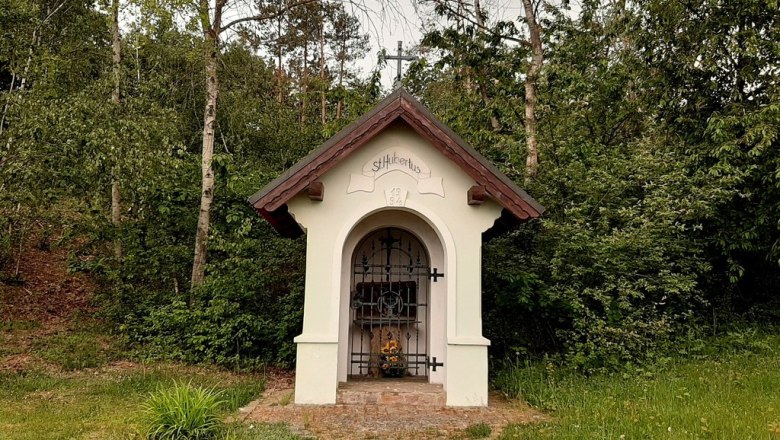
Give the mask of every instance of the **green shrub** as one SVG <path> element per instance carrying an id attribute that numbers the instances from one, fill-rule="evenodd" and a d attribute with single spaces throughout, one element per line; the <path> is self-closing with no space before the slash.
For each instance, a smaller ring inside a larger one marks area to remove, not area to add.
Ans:
<path id="1" fill-rule="evenodd" d="M 209 252 L 215 257 L 210 260 L 208 280 L 194 291 L 176 292 L 172 285 L 186 289 L 187 279 L 168 278 L 163 285 L 157 285 L 158 274 L 176 267 L 176 274 L 186 273 L 191 265 L 191 246 L 155 247 L 144 251 L 143 255 L 124 259 L 122 273 L 111 273 L 117 278 L 109 281 L 120 286 L 112 292 L 108 290 L 99 298 L 108 320 L 118 324 L 118 331 L 130 348 L 138 349 L 143 357 L 190 363 L 209 363 L 237 369 L 255 369 L 264 364 L 291 366 L 295 357 L 294 336 L 300 333 L 302 322 L 304 240 L 292 241 L 280 238 L 252 212 L 245 214 L 254 226 L 250 238 L 239 236 L 226 237 L 225 234 L 237 234 L 235 230 L 220 231 L 220 224 L 215 225 Z M 98 271 L 94 266 L 80 270 Z"/>
<path id="2" fill-rule="evenodd" d="M 485 246 L 483 271 L 485 334 L 492 342 L 492 354 L 498 358 L 510 357 L 523 349 L 534 355 L 559 353 L 567 364 L 585 372 L 618 371 L 652 361 L 675 347 L 676 339 L 706 328 L 707 305 L 700 282 L 712 268 L 706 257 L 706 242 L 685 234 L 696 226 L 689 220 L 695 213 L 697 196 L 686 173 L 673 164 L 683 159 L 643 140 L 626 147 L 626 151 L 594 164 L 586 171 L 574 160 L 569 167 L 538 178 L 567 189 L 566 204 L 548 203 L 545 218 L 496 239 Z M 636 184 L 656 179 L 663 181 L 663 185 Z M 594 150 L 609 149 L 603 145 L 590 145 Z"/>
<path id="3" fill-rule="evenodd" d="M 210 439 L 219 434 L 223 427 L 220 415 L 220 407 L 223 403 L 221 399 L 221 393 L 214 390 L 175 382 L 172 387 L 160 389 L 151 394 L 147 402 L 143 405 L 145 436 L 150 439 L 157 440 L 174 440 L 181 439 L 193 440 Z"/>

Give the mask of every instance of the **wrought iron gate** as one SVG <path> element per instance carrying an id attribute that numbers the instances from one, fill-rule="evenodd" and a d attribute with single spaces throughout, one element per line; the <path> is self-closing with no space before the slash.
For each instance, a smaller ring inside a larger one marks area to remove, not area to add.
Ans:
<path id="1" fill-rule="evenodd" d="M 431 272 L 427 252 L 421 241 L 407 231 L 395 228 L 385 228 L 371 233 L 360 242 L 353 255 L 353 268 L 351 298 L 351 310 L 352 320 L 349 351 L 350 355 L 349 375 L 381 377 L 427 376 L 429 282 L 431 276 L 441 276 Z"/>

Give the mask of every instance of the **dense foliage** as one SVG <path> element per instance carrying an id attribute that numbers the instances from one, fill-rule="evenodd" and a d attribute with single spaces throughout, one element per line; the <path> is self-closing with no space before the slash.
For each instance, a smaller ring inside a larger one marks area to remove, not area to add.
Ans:
<path id="1" fill-rule="evenodd" d="M 429 13 L 446 15 L 425 37 L 405 83 L 408 89 L 547 208 L 544 217 L 488 242 L 484 253 L 484 325 L 495 357 L 553 354 L 584 370 L 618 367 L 669 351 L 680 340 L 701 337 L 739 319 L 774 323 L 780 316 L 776 294 L 780 281 L 780 32 L 778 4 L 763 0 L 671 2 L 667 0 L 642 0 L 635 2 L 585 2 L 577 12 L 547 3 L 540 11 L 545 58 L 538 85 L 539 168 L 536 176 L 525 176 L 524 81 L 530 58 L 523 21 L 493 21 L 488 10 L 454 15 L 440 6 Z M 121 334 L 144 355 L 227 365 L 289 364 L 295 357 L 291 338 L 301 330 L 304 242 L 281 239 L 246 205 L 246 198 L 380 98 L 377 72 L 361 78 L 351 66 L 368 51 L 356 18 L 338 4 L 292 11 L 256 26 L 241 27 L 221 43 L 219 65 L 220 90 L 214 156 L 215 183 L 205 283 L 192 289 L 189 283 L 200 190 L 200 146 L 206 90 L 202 38 L 183 22 L 176 4 L 132 4 L 138 10 L 123 28 L 121 71 L 122 106 L 112 105 L 111 25 L 103 6 L 88 1 L 0 0 L 0 264 L 1 282 L 19 283 L 18 255 L 32 241 L 43 247 L 62 230 L 74 250 L 72 269 L 90 272 L 100 283 L 103 309 Z M 121 225 L 115 228 L 110 215 L 112 180 L 122 188 Z M 111 250 L 121 244 L 121 259 Z"/>
<path id="2" fill-rule="evenodd" d="M 617 366 L 670 350 L 677 340 L 717 331 L 722 320 L 777 318 L 778 244 L 780 221 L 778 125 L 780 47 L 777 4 L 769 2 L 694 2 L 683 5 L 665 1 L 644 1 L 635 3 L 585 3 L 576 20 L 563 8 L 548 8 L 545 29 L 547 61 L 540 86 L 539 130 L 541 163 L 538 176 L 526 187 L 548 209 L 543 220 L 489 243 L 485 263 L 485 295 L 488 337 L 494 341 L 494 354 L 561 351 L 572 364 L 587 369 Z M 523 45 L 508 45 L 494 36 L 512 25 L 504 22 L 489 32 L 462 23 L 428 35 L 426 41 L 442 55 L 437 65 L 421 67 L 414 84 L 427 103 L 472 142 L 520 180 L 517 156 L 523 156 L 521 117 L 517 109 L 523 84 L 517 77 L 528 55 Z M 478 93 L 472 84 L 482 80 L 482 72 L 492 72 L 493 80 L 484 83 L 489 93 Z M 499 118 L 501 130 L 491 129 L 490 116 Z"/>

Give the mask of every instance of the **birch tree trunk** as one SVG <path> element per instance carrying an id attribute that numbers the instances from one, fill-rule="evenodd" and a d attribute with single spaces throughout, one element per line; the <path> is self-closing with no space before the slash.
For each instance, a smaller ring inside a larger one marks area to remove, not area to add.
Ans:
<path id="1" fill-rule="evenodd" d="M 218 90 L 218 79 L 217 70 L 219 54 L 219 37 L 222 9 L 224 5 L 222 0 L 216 0 L 214 11 L 214 22 L 209 26 L 209 8 L 206 0 L 201 0 L 201 18 L 205 44 L 204 54 L 206 70 L 206 84 L 207 94 L 204 112 L 204 119 L 202 149 L 202 186 L 200 207 L 195 239 L 195 245 L 191 284 L 193 288 L 199 285 L 204 281 L 211 208 L 214 198 L 215 178 L 212 165 L 216 126 Z"/>
<path id="2" fill-rule="evenodd" d="M 114 87 L 112 93 L 112 102 L 117 108 L 121 108 L 121 97 L 120 93 L 121 75 L 121 36 L 119 26 L 119 0 L 112 0 L 112 34 Z M 121 199 L 120 184 L 118 176 L 119 172 L 119 168 L 118 164 L 120 155 L 118 149 L 114 151 L 115 157 L 115 163 L 112 172 L 111 197 L 111 220 L 116 231 L 121 227 Z M 122 250 L 120 238 L 115 238 L 114 243 L 114 254 L 117 259 L 122 259 Z"/>
<path id="3" fill-rule="evenodd" d="M 215 180 L 212 164 L 216 130 L 217 108 L 219 88 L 218 81 L 218 65 L 220 54 L 219 37 L 222 32 L 240 23 L 252 21 L 256 22 L 269 19 L 276 18 L 293 8 L 310 3 L 316 0 L 302 0 L 289 4 L 277 12 L 265 15 L 247 16 L 228 21 L 223 28 L 222 18 L 223 12 L 226 6 L 227 0 L 215 0 L 213 10 L 213 21 L 211 21 L 209 0 L 200 0 L 198 13 L 204 38 L 204 59 L 206 71 L 206 87 L 207 93 L 204 111 L 204 119 L 202 139 L 202 188 L 199 214 L 196 232 L 191 284 L 192 289 L 198 286 L 205 280 L 205 267 L 207 259 L 207 251 L 211 209 L 214 198 Z"/>
<path id="4" fill-rule="evenodd" d="M 112 102 L 117 105 L 120 105 L 121 101 L 120 89 L 121 79 L 121 35 L 119 27 L 119 0 L 112 0 L 112 30 L 113 66 L 114 87 L 112 93 Z"/>
<path id="5" fill-rule="evenodd" d="M 28 50 L 28 56 L 22 74 L 19 89 L 24 90 L 27 83 L 27 79 L 29 71 L 34 53 L 34 48 L 38 43 L 38 29 L 46 22 L 44 21 L 38 26 L 33 30 L 32 37 L 32 41 L 30 46 Z"/>
<path id="6" fill-rule="evenodd" d="M 526 76 L 525 85 L 525 129 L 527 145 L 526 182 L 532 179 L 536 176 L 538 169 L 538 147 L 536 133 L 536 96 L 538 80 L 543 62 L 543 55 L 540 28 L 532 0 L 523 0 L 527 25 L 529 30 L 532 53 L 530 66 Z"/>
<path id="7" fill-rule="evenodd" d="M 281 104 L 283 100 L 284 78 L 284 74 L 282 62 L 282 50 L 281 45 L 277 44 L 277 53 L 278 69 L 277 73 L 278 89 L 277 102 Z M 277 19 L 277 34 L 278 38 L 281 38 L 282 26 L 282 21 L 281 17 Z"/>

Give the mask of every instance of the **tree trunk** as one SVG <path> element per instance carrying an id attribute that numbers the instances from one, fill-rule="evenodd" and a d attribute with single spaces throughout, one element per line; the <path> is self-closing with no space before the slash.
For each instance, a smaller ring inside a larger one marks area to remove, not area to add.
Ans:
<path id="1" fill-rule="evenodd" d="M 117 231 L 121 226 L 121 197 L 119 180 L 114 176 L 112 181 L 111 190 L 111 212 L 112 224 Z M 114 254 L 115 258 L 120 259 L 122 258 L 122 250 L 121 241 L 118 236 L 114 240 Z"/>
<path id="2" fill-rule="evenodd" d="M 277 101 L 281 104 L 283 100 L 283 91 L 284 83 L 283 74 L 284 76 L 282 61 L 282 49 L 281 45 L 277 42 L 277 51 L 278 69 L 277 74 L 278 90 Z M 282 25 L 282 20 L 281 16 L 277 21 L 277 38 L 281 39 Z"/>
<path id="3" fill-rule="evenodd" d="M 112 31 L 114 87 L 112 93 L 112 103 L 119 109 L 121 105 L 120 87 L 121 81 L 121 36 L 119 26 L 119 0 L 112 0 Z M 114 167 L 112 171 L 111 200 L 111 220 L 116 231 L 121 227 L 121 200 L 120 185 L 118 176 L 119 172 L 119 168 L 118 163 L 120 159 L 119 149 L 115 149 L 116 154 Z M 114 243 L 114 254 L 117 259 L 122 259 L 122 250 L 120 238 L 116 237 Z"/>
<path id="4" fill-rule="evenodd" d="M 117 105 L 119 105 L 121 101 L 120 91 L 121 73 L 121 35 L 119 27 L 119 0 L 112 0 L 112 31 L 113 65 L 114 87 L 112 93 L 112 102 Z"/>
<path id="5" fill-rule="evenodd" d="M 215 180 L 212 165 L 216 125 L 218 90 L 218 81 L 217 70 L 219 54 L 219 46 L 218 37 L 220 30 L 221 14 L 224 4 L 221 0 L 217 0 L 214 10 L 214 23 L 210 26 L 204 25 L 204 38 L 206 45 L 204 54 L 206 67 L 206 81 L 207 97 L 204 112 L 204 121 L 202 147 L 202 186 L 201 199 L 195 241 L 195 245 L 191 284 L 193 288 L 204 282 L 207 247 L 210 222 L 210 212 L 214 196 Z M 205 1 L 201 1 L 201 14 L 208 16 L 208 6 Z"/>
<path id="6" fill-rule="evenodd" d="M 40 25 L 33 30 L 31 45 L 28 50 L 28 56 L 22 73 L 19 90 L 24 90 L 26 86 L 27 82 L 27 78 L 31 64 L 34 53 L 34 47 L 37 43 L 38 36 L 37 35 Z"/>
<path id="7" fill-rule="evenodd" d="M 342 56 L 339 63 L 338 86 L 339 92 L 339 96 L 337 104 L 336 115 L 336 119 L 341 119 L 342 115 L 342 99 L 343 87 L 344 65 L 344 56 Z M 346 49 L 343 49 L 343 53 L 346 53 Z"/>
<path id="8" fill-rule="evenodd" d="M 541 32 L 533 5 L 532 0 L 523 0 L 527 25 L 529 30 L 532 52 L 532 56 L 530 66 L 526 76 L 525 85 L 525 129 L 527 145 L 526 181 L 529 181 L 536 176 L 538 169 L 538 147 L 536 133 L 536 98 L 537 85 L 543 61 L 543 55 L 541 37 Z"/>
<path id="9" fill-rule="evenodd" d="M 135 43 L 136 65 L 136 84 L 140 86 L 141 80 L 140 66 L 139 47 L 138 34 L 136 34 L 135 39 Z"/>
<path id="10" fill-rule="evenodd" d="M 486 87 L 482 81 L 478 81 L 478 88 L 480 96 L 486 108 L 490 108 L 491 103 L 491 99 L 488 97 Z M 490 120 L 492 129 L 497 132 L 501 130 L 501 125 L 499 121 L 494 114 L 490 114 Z"/>
<path id="11" fill-rule="evenodd" d="M 2 116 L 0 119 L 0 135 L 3 132 L 7 113 L 10 103 L 14 86 L 15 86 L 16 76 L 15 72 L 12 72 L 12 76 L 8 93 L 4 104 Z"/>
<path id="12" fill-rule="evenodd" d="M 490 108 L 491 104 L 491 100 L 488 95 L 484 81 L 490 76 L 484 73 L 484 68 L 481 68 L 482 74 L 478 76 L 481 78 L 476 81 L 479 94 L 486 108 Z M 481 29 L 485 27 L 484 19 L 482 9 L 479 0 L 474 0 L 474 13 L 476 22 L 479 28 Z M 494 131 L 500 131 L 502 127 L 495 115 L 491 114 L 490 119 L 491 126 Z M 467 81 L 466 88 L 471 92 L 473 88 L 471 73 L 470 70 L 467 75 Z"/>
<path id="13" fill-rule="evenodd" d="M 319 47 L 320 55 L 319 66 L 320 86 L 321 108 L 321 122 L 324 128 L 327 121 L 327 110 L 325 78 L 325 50 L 324 29 L 325 25 L 324 10 L 324 3 L 321 7 L 321 12 L 319 34 Z"/>
<path id="14" fill-rule="evenodd" d="M 301 76 L 301 98 L 302 96 L 301 108 L 300 123 L 302 127 L 306 124 L 308 119 L 307 115 L 308 107 L 308 101 L 307 97 L 308 89 L 308 47 L 309 43 L 308 40 L 304 42 L 303 58 L 302 63 L 303 68 Z"/>

